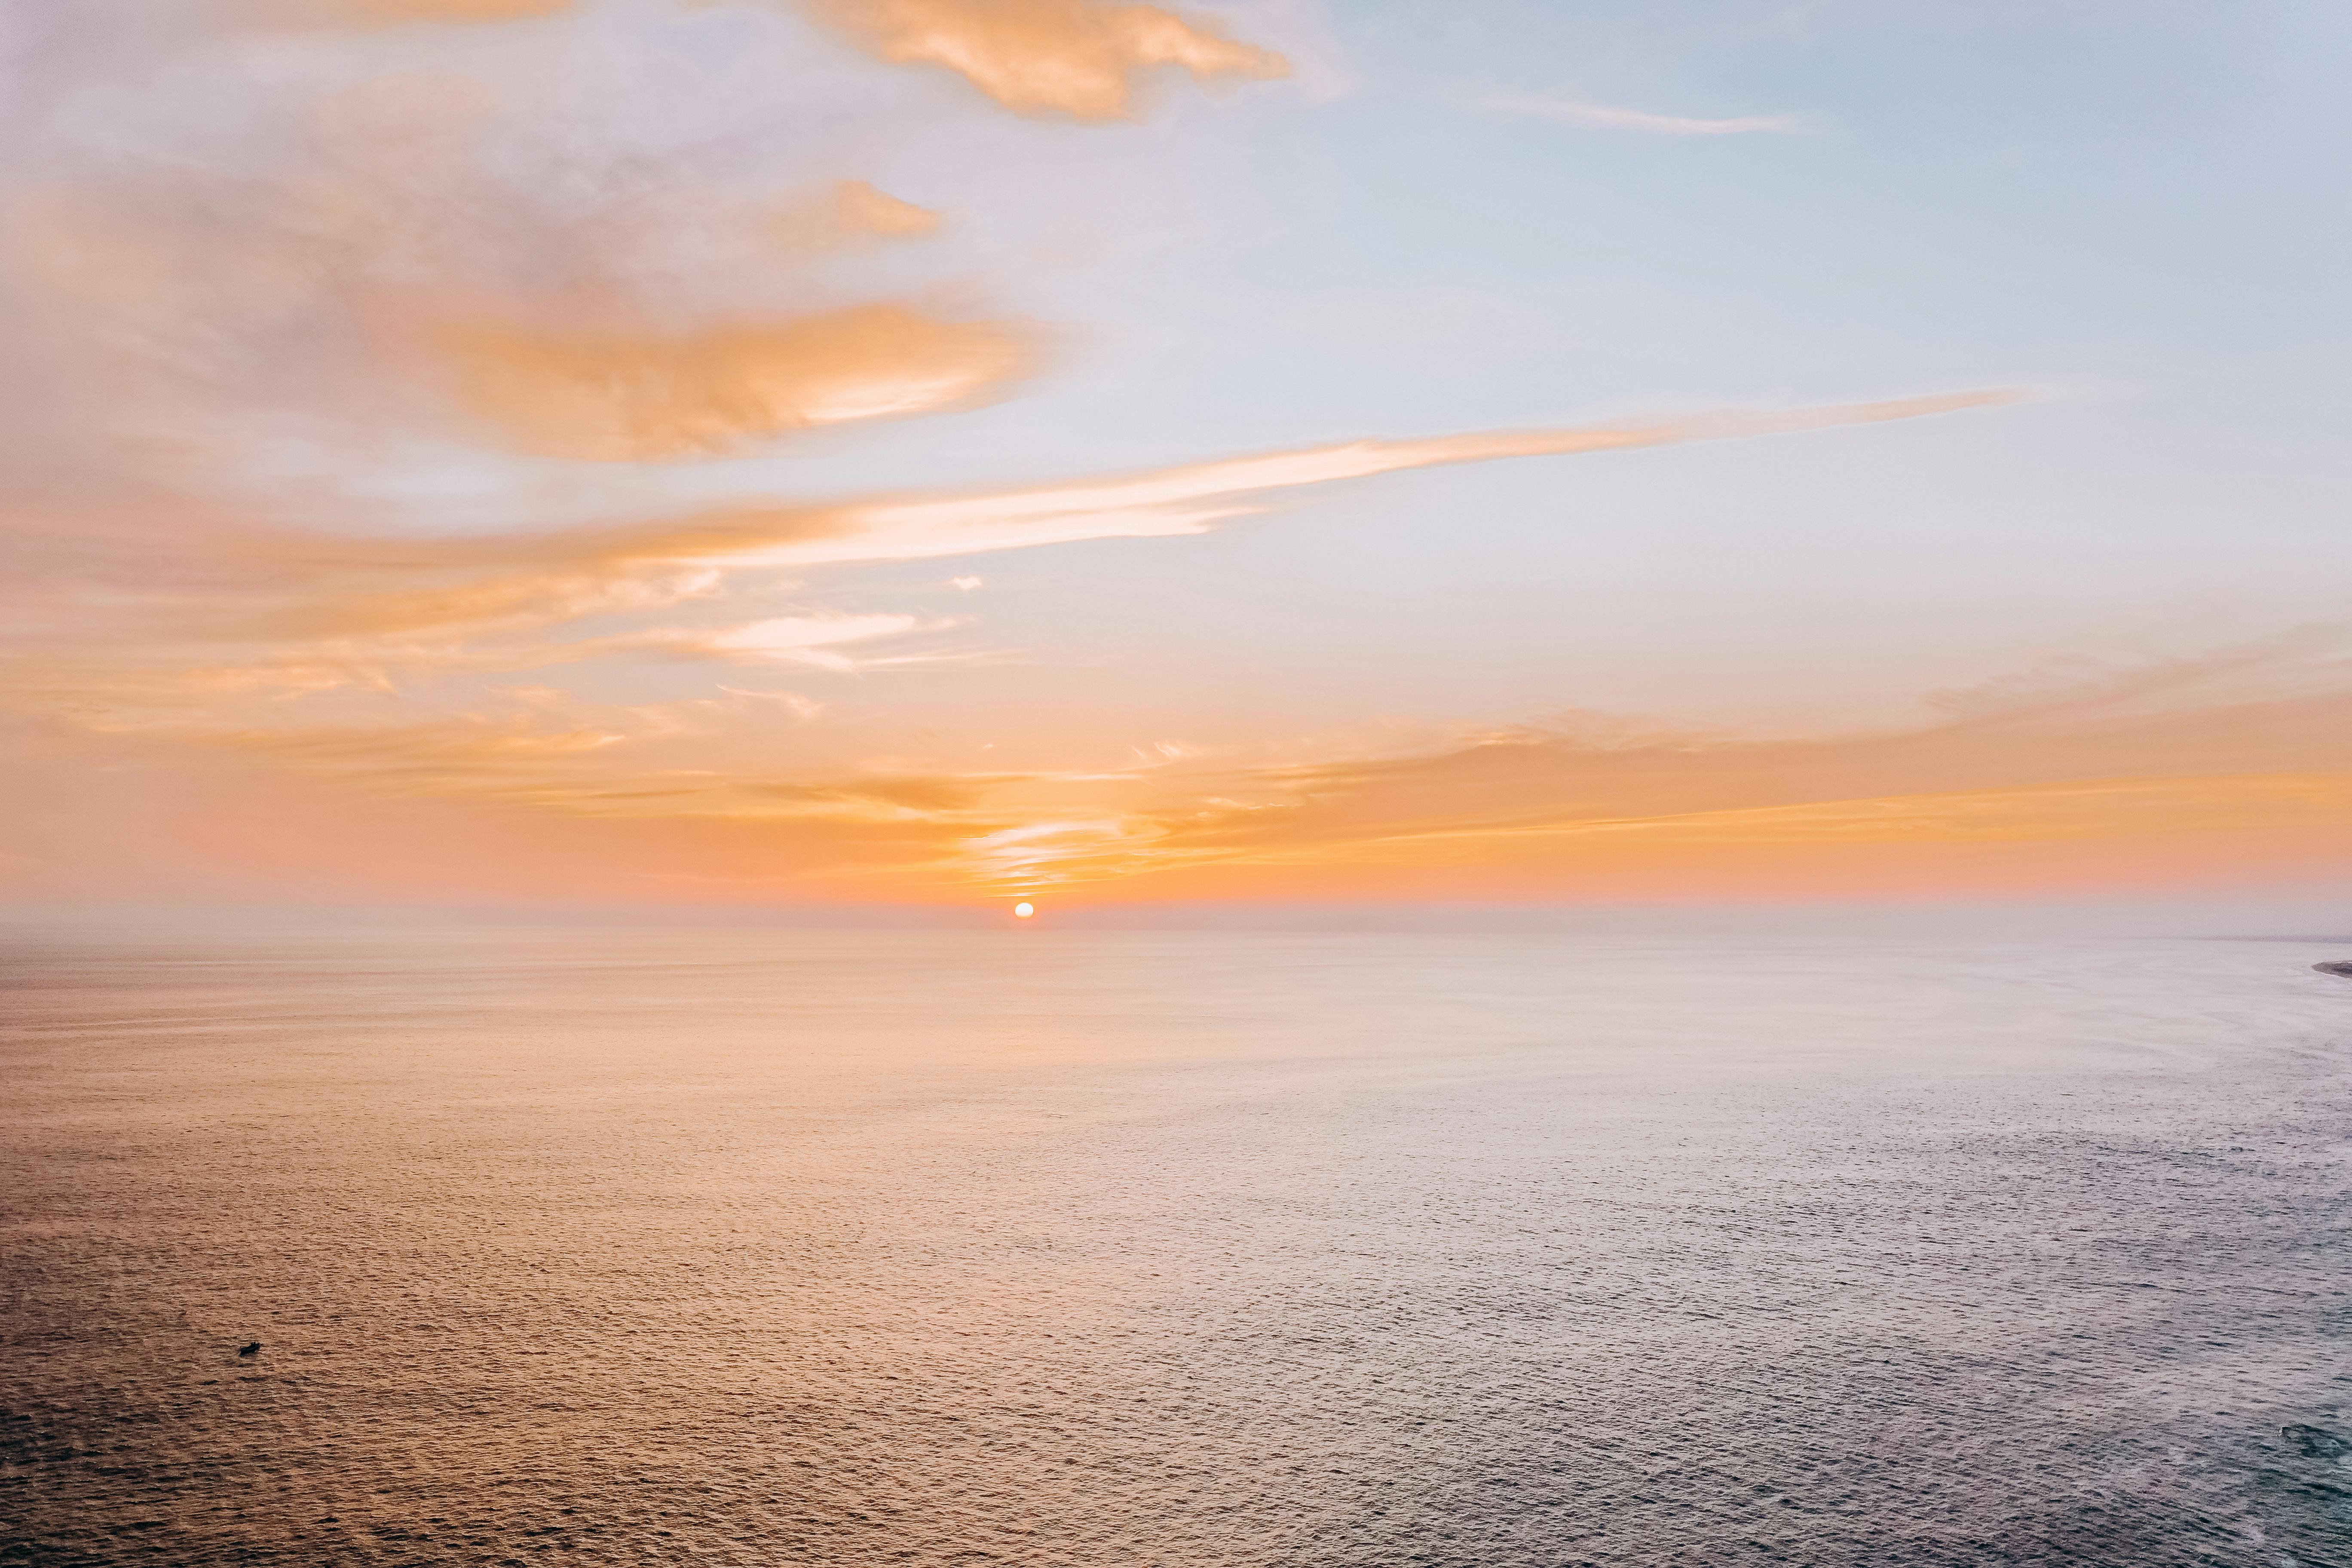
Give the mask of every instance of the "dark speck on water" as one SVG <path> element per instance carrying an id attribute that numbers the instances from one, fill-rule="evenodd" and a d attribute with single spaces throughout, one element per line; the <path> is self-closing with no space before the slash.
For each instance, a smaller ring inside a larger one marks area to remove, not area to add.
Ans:
<path id="1" fill-rule="evenodd" d="M 1779 1563 L 1817 1568 L 2345 1568 L 2352 1563 L 2352 1393 L 2341 1351 L 2352 1321 L 2352 1011 L 2302 968 L 2341 945 L 2174 942 L 1926 943 L 1454 936 L 663 931 L 232 944 L 27 942 L 0 951 L 0 1239 L 8 1258 L 0 1382 L 0 1563 L 79 1568 L 523 1563 L 1191 1568 L 1610 1568 Z M 216 1356 L 266 1323 L 272 1367 L 223 1377 Z"/>

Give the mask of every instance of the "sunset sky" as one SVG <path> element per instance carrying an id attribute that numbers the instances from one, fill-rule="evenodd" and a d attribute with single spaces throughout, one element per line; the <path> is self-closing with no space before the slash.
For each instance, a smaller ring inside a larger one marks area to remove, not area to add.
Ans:
<path id="1" fill-rule="evenodd" d="M 2352 11 L 2311 0 L 1244 0 L 1181 5 L 1003 0 L 0 0 L 0 326 L 11 353 L 0 407 L 0 901 L 25 907 L 281 903 L 1087 910 L 1112 906 L 1726 906 L 2077 900 L 2352 909 Z"/>

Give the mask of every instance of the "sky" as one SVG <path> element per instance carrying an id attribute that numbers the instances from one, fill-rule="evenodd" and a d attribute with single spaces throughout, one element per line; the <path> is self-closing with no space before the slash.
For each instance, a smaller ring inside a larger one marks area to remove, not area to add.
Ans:
<path id="1" fill-rule="evenodd" d="M 1691 910 L 2141 907 L 2294 925 L 2352 908 L 2352 445 L 2346 442 L 2352 13 L 2272 0 L 0 0 L 0 328 L 10 352 L 0 411 L 0 900 L 17 907 L 399 905 L 778 910 Z"/>

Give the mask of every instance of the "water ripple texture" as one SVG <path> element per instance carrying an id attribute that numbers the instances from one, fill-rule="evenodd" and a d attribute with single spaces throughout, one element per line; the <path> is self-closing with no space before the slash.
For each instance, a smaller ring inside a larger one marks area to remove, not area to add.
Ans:
<path id="1" fill-rule="evenodd" d="M 2352 990 L 2310 966 L 2343 952 L 2291 943 L 1703 942 L 1534 936 L 599 931 L 276 941 L 18 940 L 5 950 L 6 1358 L 0 1441 L 0 1563 L 910 1565 L 914 1568 L 1540 1568 L 1657 1564 L 2352 1566 Z"/>

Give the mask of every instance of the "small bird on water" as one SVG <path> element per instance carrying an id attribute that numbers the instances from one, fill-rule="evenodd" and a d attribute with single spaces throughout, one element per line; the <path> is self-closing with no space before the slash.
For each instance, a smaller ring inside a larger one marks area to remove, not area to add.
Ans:
<path id="1" fill-rule="evenodd" d="M 241 1358 L 253 1358 L 262 1350 L 262 1342 L 253 1342 L 239 1348 L 236 1353 Z"/>

